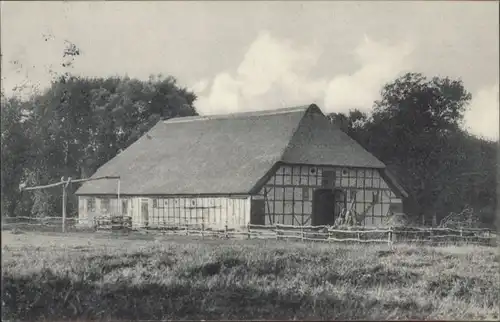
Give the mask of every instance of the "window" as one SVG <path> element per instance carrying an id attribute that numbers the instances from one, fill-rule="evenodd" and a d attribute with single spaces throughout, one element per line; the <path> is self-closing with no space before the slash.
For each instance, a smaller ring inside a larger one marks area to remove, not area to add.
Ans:
<path id="1" fill-rule="evenodd" d="M 101 203 L 100 208 L 101 212 L 105 213 L 109 213 L 110 209 L 110 200 L 107 198 L 103 198 L 102 200 L 101 198 Z"/>
<path id="2" fill-rule="evenodd" d="M 310 200 L 309 192 L 309 188 L 308 187 L 304 187 L 303 186 L 302 191 L 303 200 Z"/>
<path id="3" fill-rule="evenodd" d="M 151 207 L 155 208 L 158 208 L 158 199 L 153 199 L 153 206 Z"/>
<path id="4" fill-rule="evenodd" d="M 87 199 L 87 211 L 90 212 L 95 212 L 96 210 L 96 202 L 95 198 L 92 197 Z"/>

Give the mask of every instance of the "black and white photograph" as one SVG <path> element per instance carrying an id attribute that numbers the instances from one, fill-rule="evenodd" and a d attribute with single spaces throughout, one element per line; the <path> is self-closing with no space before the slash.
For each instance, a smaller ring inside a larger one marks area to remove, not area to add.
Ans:
<path id="1" fill-rule="evenodd" d="M 500 2 L 496 1 L 1 1 L 1 163 L 2 321 L 332 320 L 500 320 L 499 198 L 497 193 L 499 161 Z"/>

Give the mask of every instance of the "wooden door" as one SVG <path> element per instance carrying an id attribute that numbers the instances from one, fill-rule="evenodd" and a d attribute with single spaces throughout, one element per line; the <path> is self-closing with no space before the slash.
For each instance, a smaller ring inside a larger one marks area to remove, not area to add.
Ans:
<path id="1" fill-rule="evenodd" d="M 252 224 L 259 225 L 265 225 L 265 200 L 261 199 L 255 199 L 251 201 L 250 220 L 251 225 Z"/>
<path id="2" fill-rule="evenodd" d="M 147 199 L 142 199 L 141 202 L 141 215 L 142 223 L 144 227 L 148 227 L 149 225 L 149 200 Z"/>
<path id="3" fill-rule="evenodd" d="M 123 216 L 127 216 L 129 215 L 128 212 L 128 200 L 126 199 L 124 199 L 120 202 L 122 202 L 122 214 Z"/>

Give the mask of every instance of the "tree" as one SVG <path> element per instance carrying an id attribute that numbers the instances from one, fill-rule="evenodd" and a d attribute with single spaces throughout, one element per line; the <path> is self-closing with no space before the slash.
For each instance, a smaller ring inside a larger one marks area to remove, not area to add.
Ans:
<path id="1" fill-rule="evenodd" d="M 471 94 L 467 92 L 461 81 L 435 77 L 429 80 L 421 74 L 415 73 L 409 73 L 384 86 L 381 99 L 375 102 L 374 111 L 367 128 L 372 135 L 364 138 L 367 142 L 369 149 L 376 151 L 379 157 L 393 167 L 400 176 L 411 195 L 414 207 L 413 211 L 416 217 L 424 216 L 428 218 L 432 217 L 436 210 L 437 196 L 437 190 L 448 184 L 453 185 L 450 181 L 450 174 L 457 171 L 457 166 L 461 161 L 463 155 L 457 155 L 448 149 L 448 142 L 460 131 L 460 127 L 466 107 L 471 98 Z M 443 217 L 444 213 L 437 213 L 437 217 Z"/>
<path id="2" fill-rule="evenodd" d="M 409 73 L 382 87 L 381 100 L 375 101 L 373 112 L 369 117 L 359 111 L 352 111 L 347 115 L 332 115 L 332 118 L 344 123 L 343 129 L 363 146 L 386 164 L 391 171 L 395 172 L 410 195 L 409 199 L 405 201 L 405 208 L 415 222 L 420 222 L 423 215 L 429 223 L 435 213 L 439 221 L 452 211 L 458 212 L 466 206 L 473 206 L 481 221 L 489 225 L 493 223 L 493 210 L 496 203 L 495 188 L 495 172 L 496 161 L 494 144 L 474 137 L 461 130 L 464 112 L 471 98 L 461 81 L 435 77 L 430 80 L 418 73 Z"/>
<path id="3" fill-rule="evenodd" d="M 363 131 L 364 127 L 368 121 L 368 117 L 367 114 L 357 109 L 354 109 L 349 111 L 347 115 L 340 113 L 331 113 L 327 116 L 331 122 L 335 124 L 342 130 L 352 136 L 359 130 Z"/>
<path id="4" fill-rule="evenodd" d="M 23 118 L 23 104 L 19 99 L 13 98 L 7 98 L 2 95 L 1 110 L 1 208 L 2 216 L 13 216 L 19 204 L 21 194 L 19 188 L 29 157 L 29 139 L 27 135 Z"/>

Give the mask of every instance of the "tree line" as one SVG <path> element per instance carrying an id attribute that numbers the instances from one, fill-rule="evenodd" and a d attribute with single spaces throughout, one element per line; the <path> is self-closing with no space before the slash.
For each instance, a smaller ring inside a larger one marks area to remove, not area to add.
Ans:
<path id="1" fill-rule="evenodd" d="M 63 177 L 82 178 L 89 177 L 101 166 L 140 137 L 162 118 L 197 115 L 193 104 L 196 98 L 195 94 L 179 85 L 173 77 L 154 76 L 147 81 L 142 81 L 126 77 L 90 78 L 63 75 L 54 80 L 49 88 L 42 93 L 24 99 L 2 96 L 1 115 L 2 134 L 1 139 L 1 206 L 2 216 L 14 216 L 25 215 L 42 216 L 61 213 L 61 191 L 57 188 L 23 192 L 18 188 L 21 183 L 28 185 L 42 185 L 58 181 Z M 68 201 L 68 213 L 75 213 L 77 209 L 77 199 L 73 196 Z M 69 196 L 79 187 L 71 185 Z"/>
<path id="2" fill-rule="evenodd" d="M 61 189 L 41 190 L 21 192 L 19 184 L 41 185 L 59 181 L 62 176 L 76 178 L 89 177 L 101 166 L 135 141 L 161 119 L 197 115 L 194 105 L 197 95 L 178 84 L 174 77 L 155 76 L 146 81 L 126 77 L 92 78 L 63 75 L 54 80 L 49 88 L 28 98 L 2 95 L 1 110 L 1 216 L 41 216 L 61 214 Z M 334 113 L 329 115 L 332 121 L 388 166 L 409 193 L 404 209 L 412 221 L 420 222 L 422 217 L 428 222 L 434 214 L 439 220 L 452 212 L 459 212 L 465 207 L 472 207 L 480 223 L 485 226 L 493 226 L 495 219 L 496 193 L 496 151 L 497 143 L 474 136 L 462 129 L 463 116 L 471 97 L 461 81 L 443 77 L 428 78 L 419 73 L 409 73 L 383 86 L 380 99 L 375 102 L 370 113 L 353 110 L 346 114 Z M 68 202 L 69 213 L 77 213 L 77 199 L 72 194 L 77 187 L 73 185 Z"/>

